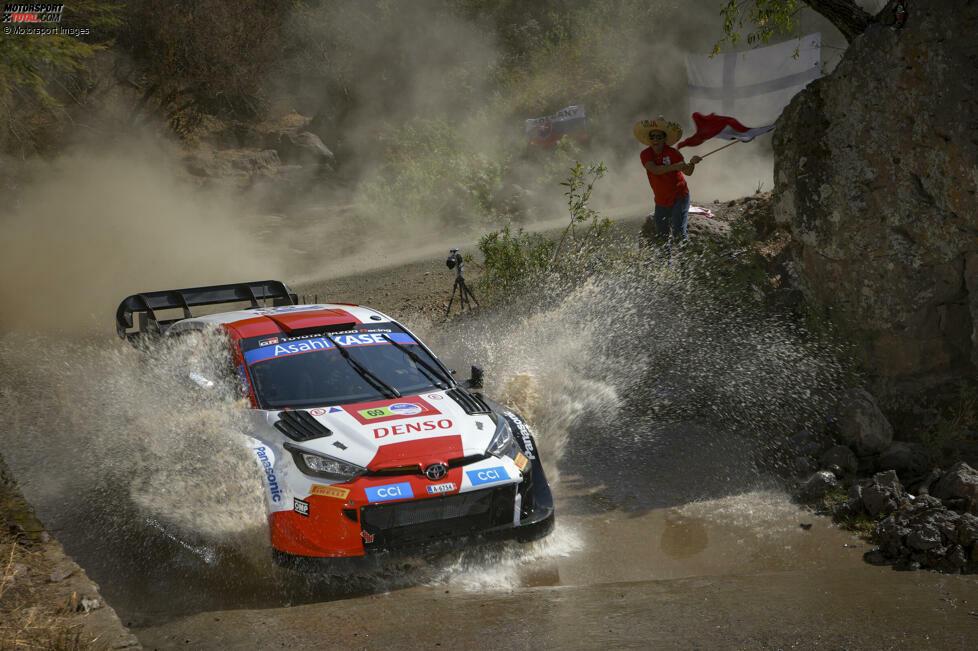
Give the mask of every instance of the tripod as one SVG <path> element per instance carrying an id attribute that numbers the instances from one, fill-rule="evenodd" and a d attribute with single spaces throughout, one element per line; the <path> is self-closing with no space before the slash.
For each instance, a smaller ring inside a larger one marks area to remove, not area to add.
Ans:
<path id="1" fill-rule="evenodd" d="M 456 277 L 453 286 L 452 292 L 446 313 L 446 318 L 449 314 L 457 290 L 459 292 L 460 304 L 460 311 L 467 309 L 472 309 L 470 299 L 475 302 L 476 306 L 479 306 L 479 302 L 466 283 L 463 274 L 463 262 L 462 257 L 454 248 L 446 263 L 449 268 L 455 267 L 456 271 Z"/>

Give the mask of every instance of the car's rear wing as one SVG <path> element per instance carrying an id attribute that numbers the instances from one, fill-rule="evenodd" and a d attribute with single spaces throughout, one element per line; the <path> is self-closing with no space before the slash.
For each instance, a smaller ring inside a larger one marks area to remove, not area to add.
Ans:
<path id="1" fill-rule="evenodd" d="M 120 338 L 131 340 L 149 334 L 163 334 L 172 323 L 193 317 L 190 307 L 248 301 L 253 309 L 260 307 L 259 301 L 271 302 L 272 306 L 296 305 L 298 296 L 284 283 L 276 280 L 261 281 L 149 292 L 128 296 L 119 305 L 116 316 L 116 328 Z M 182 308 L 183 317 L 164 319 L 158 318 L 157 311 Z M 139 314 L 137 329 L 133 331 L 133 313 Z"/>

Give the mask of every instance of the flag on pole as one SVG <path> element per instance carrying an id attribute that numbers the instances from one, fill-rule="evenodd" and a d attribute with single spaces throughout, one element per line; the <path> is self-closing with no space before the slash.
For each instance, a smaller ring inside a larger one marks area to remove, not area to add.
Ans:
<path id="1" fill-rule="evenodd" d="M 820 76 L 820 33 L 810 35 L 771 46 L 738 52 L 709 56 L 687 55 L 685 61 L 688 77 L 689 110 L 706 114 L 713 112 L 724 115 L 735 115 L 754 124 L 773 124 L 794 95 L 812 81 Z"/>
<path id="2" fill-rule="evenodd" d="M 771 131 L 775 128 L 773 124 L 761 127 L 752 128 L 744 125 L 734 118 L 713 113 L 705 115 L 694 111 L 692 117 L 696 127 L 696 131 L 693 135 L 677 144 L 676 149 L 688 146 L 697 146 L 710 139 L 715 138 L 748 142 L 752 140 L 757 136 Z"/>

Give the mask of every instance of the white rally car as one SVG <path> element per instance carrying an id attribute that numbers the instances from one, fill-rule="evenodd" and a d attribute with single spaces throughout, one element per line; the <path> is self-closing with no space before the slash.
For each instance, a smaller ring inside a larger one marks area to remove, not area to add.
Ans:
<path id="1" fill-rule="evenodd" d="M 546 536 L 554 526 L 553 500 L 531 432 L 521 417 L 472 389 L 481 388 L 481 370 L 473 366 L 473 377 L 463 385 L 419 339 L 390 317 L 367 307 L 345 304 L 297 305 L 296 295 L 280 280 L 139 293 L 122 300 L 116 315 L 118 336 L 135 343 L 148 336 L 163 336 L 219 328 L 225 333 L 241 392 L 250 402 L 253 427 L 248 442 L 264 472 L 271 543 L 276 560 L 283 565 L 347 568 L 375 552 L 407 549 L 433 542 L 463 538 L 515 538 L 524 542 Z M 194 317 L 190 308 L 247 301 L 246 309 Z M 182 310 L 181 317 L 165 319 L 173 310 Z"/>

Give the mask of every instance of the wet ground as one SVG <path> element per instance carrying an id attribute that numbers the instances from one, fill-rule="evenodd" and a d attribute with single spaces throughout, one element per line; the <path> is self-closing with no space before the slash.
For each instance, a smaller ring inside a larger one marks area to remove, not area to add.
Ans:
<path id="1" fill-rule="evenodd" d="M 208 460 L 208 445 L 186 445 L 187 432 L 233 423 L 227 414 L 172 417 L 180 401 L 132 389 L 144 379 L 134 358 L 114 353 L 119 341 L 91 341 L 69 359 L 88 368 L 79 374 L 63 366 L 65 350 L 46 358 L 43 345 L 20 357 L 19 340 L 4 340 L 5 364 L 21 364 L 22 386 L 9 385 L 4 396 L 12 424 L 4 440 L 4 455 L 41 518 L 102 589 L 102 595 L 149 648 L 360 648 L 461 646 L 466 648 L 741 647 L 973 648 L 978 630 L 978 577 L 902 572 L 863 563 L 867 544 L 791 503 L 777 478 L 756 463 L 753 436 L 742 424 L 593 415 L 618 387 L 600 386 L 600 368 L 579 362 L 580 348 L 553 335 L 554 350 L 539 367 L 553 371 L 529 400 L 555 495 L 559 525 L 550 537 L 526 546 L 510 543 L 393 562 L 371 575 L 342 579 L 295 574 L 271 564 L 249 477 L 236 474 L 235 458 Z M 296 287 L 300 292 L 335 301 L 360 301 L 419 322 L 426 335 L 439 332 L 437 318 L 447 299 L 451 278 L 439 258 Z M 594 378 L 576 397 L 563 381 L 571 369 Z M 498 344 L 510 358 L 549 344 L 535 341 Z M 486 349 L 490 371 L 510 377 Z M 460 348 L 449 363 L 463 369 L 468 361 Z M 167 509 L 146 510 L 147 501 Z"/>

